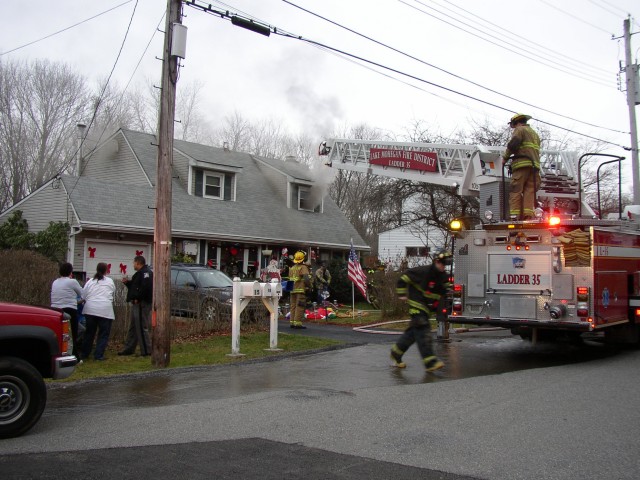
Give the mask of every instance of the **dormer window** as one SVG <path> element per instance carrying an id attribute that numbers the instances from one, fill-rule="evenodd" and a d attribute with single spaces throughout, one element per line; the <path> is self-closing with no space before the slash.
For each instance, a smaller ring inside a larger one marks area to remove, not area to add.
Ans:
<path id="1" fill-rule="evenodd" d="M 208 173 L 204 173 L 203 184 L 203 196 L 208 198 L 223 199 L 224 197 L 224 177 L 223 175 L 211 173 L 207 172 Z"/>
<path id="2" fill-rule="evenodd" d="M 235 195 L 236 187 L 235 185 L 236 177 L 235 173 L 194 168 L 191 186 L 191 191 L 196 196 L 211 199 L 231 201 L 235 201 Z"/>
<path id="3" fill-rule="evenodd" d="M 298 191 L 298 209 L 300 210 L 313 211 L 313 206 L 311 205 L 309 200 L 310 196 L 310 188 L 303 186 L 299 186 Z"/>

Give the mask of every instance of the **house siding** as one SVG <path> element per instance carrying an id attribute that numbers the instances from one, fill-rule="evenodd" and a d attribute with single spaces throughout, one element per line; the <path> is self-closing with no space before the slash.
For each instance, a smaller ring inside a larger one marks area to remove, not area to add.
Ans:
<path id="1" fill-rule="evenodd" d="M 45 185 L 38 191 L 24 199 L 20 204 L 4 213 L 0 218 L 0 223 L 4 223 L 13 213 L 14 211 L 19 210 L 23 212 L 23 218 L 27 220 L 28 224 L 28 228 L 30 232 L 38 232 L 47 228 L 50 222 L 69 222 L 71 226 L 77 223 L 75 216 L 72 215 L 72 210 L 69 210 L 69 216 L 67 216 L 68 203 L 65 190 L 61 185 L 54 189 L 51 183 Z"/>
<path id="2" fill-rule="evenodd" d="M 428 230 L 428 237 L 425 232 L 421 232 L 413 231 L 407 227 L 398 227 L 398 228 L 383 232 L 378 235 L 378 256 L 381 261 L 391 265 L 393 269 L 398 269 L 404 260 L 406 260 L 409 268 L 430 263 L 429 259 L 425 257 L 405 257 L 406 247 L 415 247 L 426 246 L 430 248 L 430 253 L 440 248 L 444 245 L 444 234 L 435 228 Z"/>
<path id="3" fill-rule="evenodd" d="M 287 200 L 287 185 L 288 181 L 286 176 L 280 172 L 260 163 L 261 162 L 256 162 L 257 165 L 265 180 L 269 183 L 272 188 L 281 199 L 286 202 Z"/>
<path id="4" fill-rule="evenodd" d="M 123 138 L 122 134 L 118 134 L 108 141 L 99 149 L 83 161 L 83 165 L 82 176 L 91 177 L 102 181 L 106 183 L 118 183 L 142 185 L 143 184 L 148 184 L 148 180 L 135 156 Z"/>
<path id="5" fill-rule="evenodd" d="M 187 190 L 188 186 L 189 172 L 189 159 L 185 156 L 179 152 L 174 151 L 173 162 L 173 166 L 174 176 L 183 189 Z"/>

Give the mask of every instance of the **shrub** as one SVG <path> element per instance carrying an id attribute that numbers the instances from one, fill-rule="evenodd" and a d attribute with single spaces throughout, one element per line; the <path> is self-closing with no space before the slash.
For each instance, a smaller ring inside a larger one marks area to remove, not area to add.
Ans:
<path id="1" fill-rule="evenodd" d="M 51 284 L 59 275 L 57 263 L 36 252 L 25 250 L 2 250 L 0 254 L 0 300 L 4 301 L 24 304 L 49 306 Z"/>

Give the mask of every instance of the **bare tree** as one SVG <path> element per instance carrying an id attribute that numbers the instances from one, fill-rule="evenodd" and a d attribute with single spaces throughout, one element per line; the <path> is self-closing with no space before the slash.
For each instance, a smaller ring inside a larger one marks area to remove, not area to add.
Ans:
<path id="1" fill-rule="evenodd" d="M 66 64 L 37 60 L 30 63 L 0 62 L 0 164 L 5 178 L 0 205 L 3 209 L 18 201 L 47 180 L 71 165 L 75 147 L 74 137 L 76 120 L 82 118 L 87 96 L 86 82 L 83 77 L 75 73 Z"/>

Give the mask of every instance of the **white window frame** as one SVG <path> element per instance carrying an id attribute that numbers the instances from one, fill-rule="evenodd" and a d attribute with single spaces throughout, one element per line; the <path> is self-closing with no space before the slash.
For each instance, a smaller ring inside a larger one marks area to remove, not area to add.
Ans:
<path id="1" fill-rule="evenodd" d="M 202 186 L 203 190 L 202 193 L 204 198 L 210 198 L 222 200 L 224 199 L 224 175 L 210 172 L 203 171 L 203 179 Z M 207 177 L 215 177 L 219 179 L 220 194 L 219 196 L 209 195 L 206 193 L 207 183 Z"/>
<path id="2" fill-rule="evenodd" d="M 308 203 L 308 197 L 311 191 L 311 188 L 307 186 L 299 185 L 298 188 L 298 195 L 297 204 L 298 210 L 306 211 L 310 211 L 312 212 L 315 210 L 312 208 L 302 208 L 301 203 L 303 199 L 301 198 L 302 196 L 302 192 L 303 192 L 307 193 L 307 197 L 306 199 Z"/>

